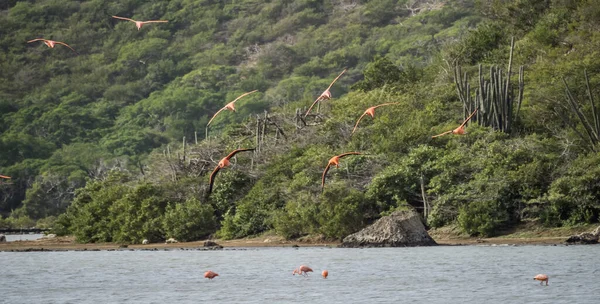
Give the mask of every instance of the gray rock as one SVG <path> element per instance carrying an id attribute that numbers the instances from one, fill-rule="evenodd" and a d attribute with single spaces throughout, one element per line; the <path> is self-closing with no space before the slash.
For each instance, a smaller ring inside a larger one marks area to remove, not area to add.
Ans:
<path id="1" fill-rule="evenodd" d="M 6 238 L 4 234 L 0 234 L 0 243 L 2 243 L 7 242 Z"/>
<path id="2" fill-rule="evenodd" d="M 354 247 L 398 247 L 421 246 L 435 246 L 437 244 L 428 234 L 420 218 L 419 214 L 411 210 L 409 211 L 397 211 L 388 216 L 380 218 L 371 225 L 356 233 L 350 235 L 344 238 L 341 247 L 353 248 Z"/>
<path id="3" fill-rule="evenodd" d="M 599 226 L 593 231 L 595 232 L 592 232 L 594 235 L 600 237 L 600 226 Z"/>
<path id="4" fill-rule="evenodd" d="M 599 239 L 599 236 L 592 233 L 587 232 L 583 232 L 583 233 L 569 237 L 566 241 L 567 243 L 574 244 L 597 244 Z"/>
<path id="5" fill-rule="evenodd" d="M 218 247 L 222 248 L 222 246 L 217 243 L 213 241 L 208 240 L 203 243 L 204 248 L 205 247 Z"/>

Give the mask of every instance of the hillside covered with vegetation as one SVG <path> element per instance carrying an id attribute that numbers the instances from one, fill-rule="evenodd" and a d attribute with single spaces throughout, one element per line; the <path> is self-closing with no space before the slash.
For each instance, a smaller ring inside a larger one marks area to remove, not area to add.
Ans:
<path id="1" fill-rule="evenodd" d="M 422 213 L 431 228 L 455 223 L 470 235 L 494 235 L 500 230 L 526 221 L 548 226 L 575 225 L 600 221 L 600 122 L 598 115 L 600 92 L 600 9 L 593 0 L 411 0 L 195 1 L 187 0 L 117 1 L 9 0 L 0 7 L 0 174 L 12 177 L 0 182 L 0 226 L 52 226 L 58 234 L 74 234 L 80 242 L 140 242 L 145 238 L 155 242 L 172 236 L 185 242 L 215 235 L 224 238 L 239 238 L 271 231 L 289 239 L 313 234 L 338 240 L 392 211 L 411 207 Z M 219 160 L 236 148 L 256 148 L 254 152 L 240 153 L 215 176 L 214 190 L 208 194 L 209 178 Z M 323 101 L 305 118 L 305 110 L 344 68 L 348 71 L 331 87 L 332 99 Z M 331 157 L 351 150 L 363 153 L 341 159 L 340 166 L 330 168 L 322 191 L 322 173 Z M 467 135 L 432 136 L 457 127 L 475 108 L 479 110 L 466 127 Z M 224 111 L 206 128 L 211 115 L 242 93 L 259 90 L 236 102 L 236 112 Z M 50 49 L 40 42 L 26 43 L 39 37 L 68 43 L 79 55 L 60 45 Z M 120 16 L 141 20 L 169 20 L 137 28 L 133 23 L 110 17 Z M 356 121 L 368 107 L 384 103 L 397 103 L 376 109 L 374 118 L 365 115 L 353 134 Z"/>

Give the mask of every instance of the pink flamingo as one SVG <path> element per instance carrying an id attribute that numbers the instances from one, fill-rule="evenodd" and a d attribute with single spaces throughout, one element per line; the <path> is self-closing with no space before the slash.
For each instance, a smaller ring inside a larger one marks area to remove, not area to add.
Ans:
<path id="1" fill-rule="evenodd" d="M 470 115 L 460 126 L 453 130 L 447 131 L 443 133 L 433 136 L 431 137 L 434 138 L 442 136 L 449 134 L 455 134 L 462 135 L 466 134 L 465 130 L 464 128 L 466 124 L 474 115 L 477 111 L 479 109 L 475 109 L 473 113 L 470 114 Z"/>
<path id="2" fill-rule="evenodd" d="M 328 276 L 328 271 L 327 270 L 323 270 L 322 272 L 322 276 L 325 280 Z"/>
<path id="3" fill-rule="evenodd" d="M 220 161 L 210 176 L 209 186 L 209 190 L 208 192 L 209 194 L 213 191 L 212 190 L 214 182 L 214 178 L 220 169 L 230 165 L 230 163 L 229 159 L 239 152 L 248 151 L 252 151 L 255 149 L 253 148 L 249 149 L 237 149 L 233 151 L 225 157 L 222 159 Z"/>
<path id="4" fill-rule="evenodd" d="M 218 114 L 224 110 L 229 110 L 234 112 L 236 111 L 234 105 L 234 103 L 243 97 L 258 91 L 259 90 L 253 90 L 255 91 L 248 92 L 241 95 L 232 101 L 227 104 L 214 114 L 207 124 L 207 127 Z"/>
<path id="5" fill-rule="evenodd" d="M 352 132 L 352 135 L 356 130 L 358 125 L 362 118 L 366 115 L 370 115 L 373 119 L 375 114 L 375 109 L 384 106 L 397 104 L 399 103 L 386 103 L 371 107 L 370 107 L 361 115 L 356 123 L 354 128 Z"/>
<path id="6" fill-rule="evenodd" d="M 210 270 L 204 273 L 204 278 L 207 278 L 211 280 L 217 276 L 218 276 L 220 275 Z"/>
<path id="7" fill-rule="evenodd" d="M 333 85 L 346 71 L 346 69 L 344 69 L 333 81 L 325 91 L 314 101 L 306 113 L 305 116 L 306 117 L 309 113 L 313 107 L 316 103 L 322 100 L 328 100 L 332 98 L 330 90 Z"/>
<path id="8" fill-rule="evenodd" d="M 137 21 L 132 19 L 116 16 L 111 16 L 114 18 L 129 21 L 134 22 L 138 30 L 139 31 L 142 27 L 144 24 L 153 23 L 166 23 L 169 21 L 163 20 L 159 20 L 141 21 Z"/>
<path id="9" fill-rule="evenodd" d="M 329 170 L 330 166 L 335 166 L 339 169 L 339 162 L 341 158 L 346 156 L 349 155 L 361 155 L 361 153 L 359 152 L 347 152 L 349 153 L 344 153 L 333 157 L 329 160 L 328 164 L 323 173 L 322 178 L 322 189 L 323 191 L 326 175 Z"/>
<path id="10" fill-rule="evenodd" d="M 548 286 L 548 281 L 549 279 L 547 275 L 543 274 L 538 274 L 532 279 L 540 281 L 540 285 L 543 285 L 543 282 L 546 282 L 546 286 Z"/>
<path id="11" fill-rule="evenodd" d="M 72 50 L 72 51 L 78 55 L 80 54 L 77 52 L 71 47 L 67 44 L 63 42 L 56 41 L 40 38 L 36 39 L 32 39 L 34 40 L 27 41 L 27 43 L 30 43 L 38 41 L 42 41 L 50 48 L 54 48 L 56 44 L 64 45 L 65 46 Z"/>
<path id="12" fill-rule="evenodd" d="M 308 272 L 313 272 L 313 271 L 310 267 L 303 265 L 302 265 L 295 269 L 294 268 L 293 275 L 298 274 L 304 276 L 308 276 Z"/>
<path id="13" fill-rule="evenodd" d="M 0 178 L 7 179 L 11 179 L 11 177 L 2 175 L 0 175 Z"/>

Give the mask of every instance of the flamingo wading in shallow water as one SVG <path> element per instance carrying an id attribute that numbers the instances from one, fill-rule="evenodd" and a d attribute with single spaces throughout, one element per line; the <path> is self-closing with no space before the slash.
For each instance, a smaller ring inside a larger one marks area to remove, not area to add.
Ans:
<path id="1" fill-rule="evenodd" d="M 362 118 L 366 115 L 370 115 L 373 119 L 375 114 L 375 109 L 384 106 L 397 104 L 399 103 L 386 103 L 371 107 L 370 107 L 360 116 L 356 123 L 354 128 L 352 132 L 352 135 L 356 130 L 358 125 Z"/>
<path id="2" fill-rule="evenodd" d="M 138 30 L 139 31 L 142 27 L 144 24 L 153 23 L 166 23 L 169 21 L 165 20 L 158 20 L 142 21 L 138 21 L 128 18 L 121 17 L 117 16 L 111 16 L 114 18 L 129 21 L 134 22 Z"/>
<path id="3" fill-rule="evenodd" d="M 350 155 L 361 155 L 361 153 L 359 152 L 348 152 L 333 157 L 329 160 L 328 164 L 323 173 L 322 178 L 322 190 L 323 190 L 325 182 L 326 175 L 329 170 L 330 166 L 335 166 L 339 168 L 339 162 L 341 158 Z"/>
<path id="4" fill-rule="evenodd" d="M 26 42 L 29 43 L 30 43 L 38 41 L 42 41 L 50 48 L 54 48 L 56 44 L 64 45 L 65 46 L 72 50 L 75 54 L 79 55 L 79 53 L 72 48 L 72 47 L 67 44 L 63 42 L 51 40 L 40 38 L 36 39 L 34 39 Z"/>
<path id="5" fill-rule="evenodd" d="M 293 275 L 298 274 L 304 276 L 308 276 L 308 272 L 313 272 L 313 271 L 310 267 L 303 265 L 302 265 L 293 270 Z"/>
<path id="6" fill-rule="evenodd" d="M 229 110 L 234 112 L 236 111 L 234 105 L 234 103 L 243 97 L 258 91 L 259 90 L 255 90 L 243 94 L 239 96 L 235 99 L 227 104 L 214 114 L 207 124 L 207 128 L 213 120 L 218 114 L 224 110 Z"/>
<path id="7" fill-rule="evenodd" d="M 204 278 L 212 279 L 216 277 L 217 276 L 218 276 L 220 275 L 210 270 L 204 273 Z"/>
<path id="8" fill-rule="evenodd" d="M 478 109 L 476 108 L 467 118 L 460 126 L 453 130 L 447 131 L 443 133 L 433 136 L 431 137 L 434 138 L 442 136 L 449 134 L 455 134 L 462 135 L 466 134 L 465 130 L 464 128 L 466 124 L 474 115 L 477 111 Z"/>
<path id="9" fill-rule="evenodd" d="M 346 69 L 344 69 L 332 82 L 326 90 L 315 100 L 307 111 L 304 117 L 306 117 L 309 113 L 316 103 L 322 100 L 328 100 L 332 98 L 330 90 L 333 85 L 346 71 Z"/>
<path id="10" fill-rule="evenodd" d="M 229 159 L 239 152 L 250 151 L 256 150 L 253 148 L 249 149 L 237 149 L 233 151 L 225 157 L 219 161 L 218 165 L 216 167 L 210 176 L 209 186 L 209 190 L 208 193 L 210 194 L 212 191 L 213 186 L 214 182 L 214 179 L 219 170 L 229 165 L 230 165 L 230 163 Z"/>
<path id="11" fill-rule="evenodd" d="M 547 275 L 543 274 L 538 274 L 532 279 L 540 281 L 540 285 L 543 285 L 543 282 L 546 282 L 546 286 L 548 285 L 548 281 L 549 279 Z"/>

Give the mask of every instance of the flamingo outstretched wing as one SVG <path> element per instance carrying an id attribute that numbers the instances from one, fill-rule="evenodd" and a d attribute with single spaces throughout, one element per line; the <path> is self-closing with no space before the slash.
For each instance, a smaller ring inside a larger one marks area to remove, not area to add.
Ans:
<path id="1" fill-rule="evenodd" d="M 476 108 L 467 118 L 459 127 L 460 128 L 464 127 L 469 120 L 473 117 L 476 112 L 477 112 L 478 108 Z"/>
<path id="2" fill-rule="evenodd" d="M 437 135 L 431 137 L 434 138 L 446 135 L 452 133 L 453 130 L 449 130 L 451 131 L 447 131 Z"/>
<path id="3" fill-rule="evenodd" d="M 132 19 L 123 17 L 115 16 L 111 16 L 114 18 L 123 20 L 130 21 L 135 23 L 136 21 Z"/>
<path id="4" fill-rule="evenodd" d="M 72 51 L 78 55 L 80 54 L 72 48 L 72 47 L 67 44 L 63 42 L 55 41 L 56 44 L 60 44 L 65 46 L 72 50 Z"/>
<path id="5" fill-rule="evenodd" d="M 246 149 L 237 149 L 233 151 L 228 155 L 227 154 L 226 159 L 228 159 L 228 160 L 236 154 L 240 152 L 248 151 L 252 151 L 256 149 L 254 148 L 250 148 Z"/>
<path id="6" fill-rule="evenodd" d="M 257 92 L 259 90 L 254 90 L 249 92 L 243 93 L 243 94 L 239 96 L 230 103 L 234 103 L 243 97 L 244 97 L 250 94 Z"/>
<path id="7" fill-rule="evenodd" d="M 2 175 L 0 175 L 0 178 L 9 179 L 11 179 L 11 177 Z"/>
<path id="8" fill-rule="evenodd" d="M 213 186 L 214 182 L 214 178 L 215 176 L 221 168 L 218 164 L 212 173 L 211 172 L 209 183 L 209 188 L 208 193 L 210 194 L 212 191 Z"/>
<path id="9" fill-rule="evenodd" d="M 35 39 L 32 40 L 26 42 L 28 43 L 31 43 L 37 41 L 45 41 L 47 40 L 42 38 L 39 38 Z"/>
<path id="10" fill-rule="evenodd" d="M 148 23 L 166 23 L 169 21 L 165 20 L 152 20 L 148 21 L 143 21 L 141 22 L 145 24 Z"/>
<path id="11" fill-rule="evenodd" d="M 259 90 L 255 90 L 253 91 L 247 92 L 239 96 L 235 99 L 222 108 L 216 113 L 213 116 L 209 121 L 207 124 L 207 126 L 210 125 L 210 124 L 212 121 L 219 113 L 227 108 L 227 105 L 232 104 L 234 103 L 243 97 L 247 96 L 248 95 L 258 91 Z"/>
<path id="12" fill-rule="evenodd" d="M 325 92 L 331 89 L 331 88 L 336 81 L 345 73 L 347 69 L 344 69 L 331 83 L 329 86 L 325 91 Z M 312 108 L 313 108 L 316 103 L 322 99 L 322 95 L 316 99 L 308 110 L 305 114 L 305 118 L 309 113 Z"/>
<path id="13" fill-rule="evenodd" d="M 322 175 L 322 192 L 324 188 L 325 178 L 326 180 L 326 175 L 329 170 L 329 169 L 331 166 L 332 165 L 328 164 L 324 171 Z"/>
<path id="14" fill-rule="evenodd" d="M 367 111 L 365 111 L 359 118 L 356 123 L 354 128 L 351 134 L 353 134 L 356 130 L 359 123 L 364 116 L 367 115 Z"/>
<path id="15" fill-rule="evenodd" d="M 331 88 L 336 81 L 348 70 L 346 69 L 344 69 L 332 82 L 329 86 L 326 91 L 330 89 L 331 89 Z"/>
<path id="16" fill-rule="evenodd" d="M 363 153 L 357 152 L 346 152 L 348 153 L 344 153 L 337 156 L 340 158 L 342 158 L 349 155 L 360 155 Z"/>
<path id="17" fill-rule="evenodd" d="M 221 109 L 217 111 L 209 121 L 207 124 L 207 128 L 208 127 L 215 117 L 221 112 L 226 109 L 226 107 L 222 107 Z"/>
<path id="18" fill-rule="evenodd" d="M 319 102 L 322 98 L 322 96 L 319 96 L 312 104 L 307 111 L 308 112 L 306 112 L 304 117 L 306 118 L 308 114 L 309 114 L 311 110 L 317 102 Z"/>

